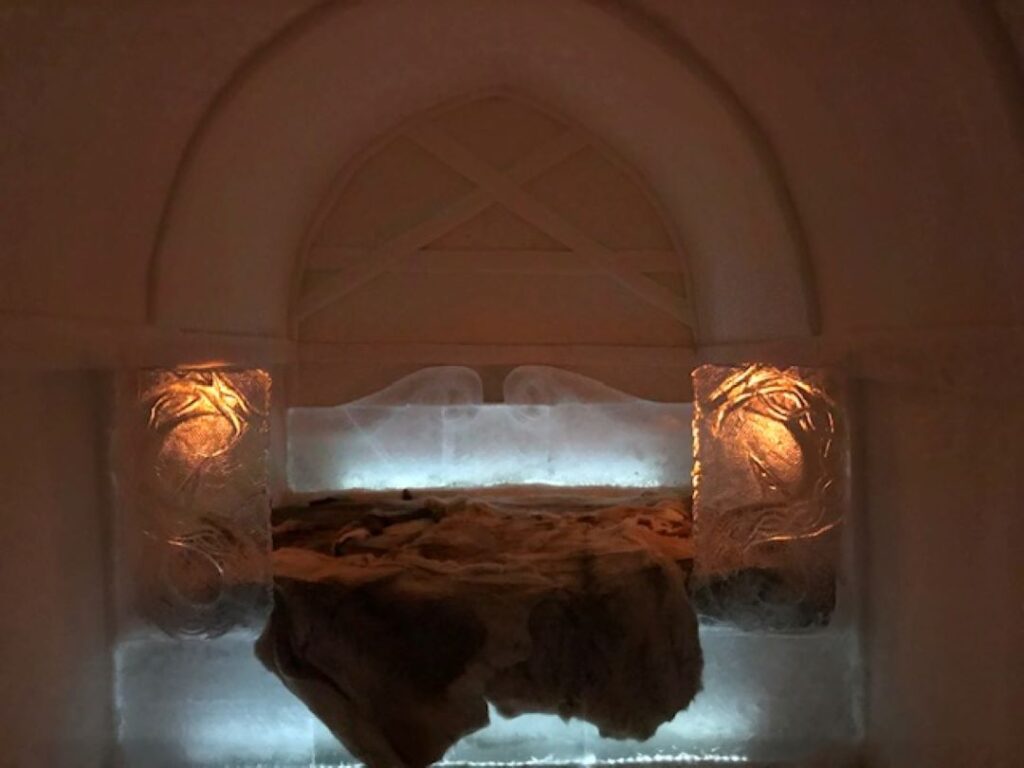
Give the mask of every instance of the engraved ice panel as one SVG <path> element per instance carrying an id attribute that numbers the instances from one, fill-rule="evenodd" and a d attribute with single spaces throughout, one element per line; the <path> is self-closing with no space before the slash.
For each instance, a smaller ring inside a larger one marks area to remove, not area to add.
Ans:
<path id="1" fill-rule="evenodd" d="M 696 549 L 696 585 L 698 604 L 705 616 L 729 620 L 742 626 L 793 627 L 827 623 L 834 605 L 839 526 L 843 517 L 848 457 L 841 411 L 836 396 L 837 384 L 821 369 L 775 367 L 753 364 L 742 366 L 702 366 L 694 372 L 694 443 L 695 447 L 694 502 Z"/>
<path id="2" fill-rule="evenodd" d="M 277 733 L 292 729 L 311 734 L 308 723 L 296 706 L 289 709 L 287 695 L 251 655 L 251 642 L 269 614 L 271 595 L 268 466 L 270 377 L 261 370 L 152 370 L 125 374 L 118 389 L 114 461 L 117 495 L 115 567 L 118 619 L 115 659 L 115 694 L 120 762 L 127 767 L 217 764 L 230 752 L 232 757 L 308 757 L 310 745 L 297 746 L 292 738 L 282 743 Z M 256 701 L 277 701 L 277 712 L 251 706 Z"/>
<path id="3" fill-rule="evenodd" d="M 689 403 L 663 403 L 641 400 L 583 376 L 543 366 L 525 366 L 511 372 L 504 383 L 504 403 L 483 403 L 480 381 L 470 369 L 447 367 L 425 369 L 370 397 L 335 407 L 297 407 L 288 410 L 288 479 L 291 490 L 300 493 L 321 493 L 351 489 L 380 489 L 470 487 L 517 485 L 653 487 L 688 487 L 692 460 L 690 426 L 692 407 Z"/>
<path id="4" fill-rule="evenodd" d="M 121 388 L 118 403 L 117 465 L 118 507 L 118 581 L 121 597 L 122 630 L 129 631 L 141 622 L 157 625 L 170 635 L 216 636 L 236 627 L 258 627 L 264 619 L 270 603 L 269 502 L 267 491 L 269 376 L 260 370 L 153 370 L 131 375 Z"/>

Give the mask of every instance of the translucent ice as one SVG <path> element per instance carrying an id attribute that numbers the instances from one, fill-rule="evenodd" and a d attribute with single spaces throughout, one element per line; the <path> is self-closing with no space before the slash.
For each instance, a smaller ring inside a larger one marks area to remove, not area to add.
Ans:
<path id="1" fill-rule="evenodd" d="M 232 632 L 215 639 L 176 639 L 141 633 L 122 641 L 116 650 L 116 700 L 120 748 L 126 767 L 155 768 L 237 765 L 310 765 L 318 743 L 328 744 L 335 757 L 342 757 L 333 738 L 292 694 L 256 660 L 252 650 L 255 633 Z"/>
<path id="2" fill-rule="evenodd" d="M 288 413 L 288 475 L 290 488 L 298 493 L 325 492 L 356 488 L 375 489 L 489 486 L 515 484 L 544 484 L 560 486 L 688 486 L 692 461 L 690 429 L 691 405 L 684 403 L 657 403 L 634 398 L 583 376 L 532 365 L 511 372 L 505 382 L 505 404 L 483 404 L 473 398 L 474 372 L 446 367 L 421 371 L 368 398 L 333 408 L 291 408 Z"/>
<path id="3" fill-rule="evenodd" d="M 120 618 L 123 629 L 152 621 L 170 634 L 216 635 L 237 626 L 261 624 L 269 608 L 270 586 L 269 545 L 269 500 L 266 494 L 270 377 L 261 370 L 151 370 L 129 375 L 119 392 L 117 441 L 118 519 L 117 579 Z"/>
<path id="4" fill-rule="evenodd" d="M 460 741 L 447 754 L 444 762 L 463 765 L 582 764 L 604 765 L 653 762 L 713 764 L 750 760 L 797 761 L 821 754 L 853 753 L 860 734 L 853 690 L 857 684 L 853 634 L 834 630 L 797 635 L 751 633 L 709 626 L 700 631 L 705 661 L 704 689 L 690 706 L 645 743 L 602 739 L 593 726 L 548 715 L 527 715 L 505 720 L 492 711 L 490 726 Z M 126 768 L 217 766 L 295 766 L 351 764 L 355 762 L 309 711 L 257 662 L 252 653 L 252 635 L 233 633 L 214 640 L 173 640 L 160 636 L 138 637 L 122 643 L 117 652 L 117 701 L 121 748 Z"/>
<path id="5" fill-rule="evenodd" d="M 483 402 L 483 387 L 479 375 L 470 368 L 458 366 L 437 366 L 417 371 L 398 380 L 382 390 L 349 404 L 353 406 L 370 407 L 417 405 L 455 405 L 478 404 Z"/>
<path id="6" fill-rule="evenodd" d="M 546 482 L 563 485 L 687 485 L 691 460 L 690 404 L 660 404 L 640 400 L 568 373 L 528 366 L 508 375 L 505 404 L 483 404 L 478 377 L 466 369 L 421 372 L 371 397 L 336 408 L 292 409 L 289 415 L 289 478 L 295 490 L 326 491 L 355 487 L 388 488 Z M 699 763 L 802 760 L 853 752 L 860 737 L 857 691 L 860 683 L 855 634 L 849 626 L 835 621 L 829 628 L 793 634 L 742 631 L 722 623 L 701 627 L 705 687 L 691 705 L 644 743 L 602 739 L 591 725 L 542 714 L 506 720 L 492 712 L 491 725 L 454 745 L 445 762 L 465 765 Z M 119 754 L 126 768 L 342 765 L 354 762 L 312 714 L 254 659 L 252 646 L 256 633 L 237 627 L 213 639 L 170 637 L 145 625 L 121 634 L 115 657 Z M 170 446 L 133 435 L 118 480 L 133 501 L 118 515 L 133 531 L 198 533 L 191 523 L 212 507 L 183 505 L 183 499 L 223 500 L 249 486 L 221 482 L 232 475 L 203 474 L 190 480 L 190 471 L 173 458 L 209 439 L 214 467 L 226 467 L 219 449 L 234 439 L 232 395 L 222 389 L 219 401 L 172 396 L 152 421 L 158 432 L 200 419 L 174 436 Z M 206 612 L 203 574 L 213 567 L 209 539 L 183 540 L 185 554 L 165 575 L 184 577 L 170 594 L 193 599 L 171 604 L 172 627 L 212 635 L 225 629 L 220 612 Z M 781 484 L 804 474 L 787 474 L 788 437 L 755 418 L 750 421 L 775 437 L 759 462 L 726 469 L 720 480 L 754 472 Z M 145 564 L 138 537 L 119 542 L 119 583 L 133 599 L 148 583 L 137 575 L 161 576 L 161 568 L 125 571 Z M 126 419 L 145 433 L 155 400 L 140 399 L 134 386 Z M 166 470 L 145 479 L 144 497 L 126 474 L 138 462 Z M 835 564 L 816 549 L 819 534 L 805 554 L 832 579 Z M 259 439 L 245 450 L 265 451 L 265 423 L 249 421 Z M 735 609 L 735 591 L 719 595 L 729 611 Z M 259 396 L 245 395 L 248 406 L 266 403 Z M 218 390 L 211 378 L 198 377 L 201 385 Z M 244 458 L 234 469 L 260 467 Z M 149 451 L 164 451 L 165 465 L 157 461 Z M 704 466 L 703 481 L 710 481 L 715 468 Z M 180 494 L 181 482 L 200 496 Z"/>
<path id="7" fill-rule="evenodd" d="M 839 523 L 843 516 L 847 458 L 842 416 L 827 373 L 819 369 L 797 368 L 782 369 L 753 364 L 741 366 L 702 366 L 694 372 L 697 454 L 694 488 L 697 594 L 699 606 L 708 614 L 752 626 L 762 622 L 777 627 L 826 622 L 834 605 Z"/>
<path id="8" fill-rule="evenodd" d="M 503 384 L 504 401 L 511 404 L 534 405 L 541 404 L 552 405 L 566 403 L 582 403 L 586 404 L 636 402 L 643 402 L 636 398 L 583 375 L 548 366 L 520 366 L 509 373 Z"/>

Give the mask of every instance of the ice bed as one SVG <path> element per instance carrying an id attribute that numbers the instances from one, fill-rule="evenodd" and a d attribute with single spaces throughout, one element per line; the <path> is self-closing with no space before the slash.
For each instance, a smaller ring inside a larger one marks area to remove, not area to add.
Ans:
<path id="1" fill-rule="evenodd" d="M 693 702 L 643 741 L 602 737 L 593 724 L 545 713 L 506 718 L 492 708 L 488 725 L 457 741 L 440 761 L 452 765 L 559 765 L 768 763 L 798 765 L 825 758 L 835 765 L 853 759 L 860 736 L 860 668 L 853 594 L 842 522 L 845 489 L 834 486 L 846 470 L 841 435 L 829 409 L 813 399 L 823 391 L 815 373 L 761 367 L 704 369 L 697 382 L 695 403 L 658 403 L 636 399 L 589 379 L 546 367 L 518 368 L 506 379 L 503 402 L 484 402 L 478 376 L 467 368 L 426 369 L 360 401 L 327 408 L 290 408 L 286 414 L 285 488 L 279 489 L 273 525 L 347 506 L 382 507 L 428 499 L 516 500 L 526 509 L 539 497 L 546 512 L 584 503 L 606 508 L 627 499 L 677 498 L 693 523 L 691 477 L 698 477 L 697 515 L 703 502 L 705 525 L 692 531 L 698 564 L 690 586 L 703 658 L 702 687 Z M 155 477 L 146 477 L 147 462 L 126 463 L 122 487 L 121 634 L 115 658 L 120 745 L 127 765 L 342 766 L 358 762 L 311 711 L 257 660 L 252 648 L 270 612 L 270 547 L 268 496 L 269 473 L 252 468 L 267 454 L 270 416 L 269 378 L 240 373 L 194 376 L 224 408 L 163 399 L 172 416 L 160 423 L 160 393 L 188 379 L 154 375 L 132 392 L 140 417 L 127 408 L 119 442 L 137 456 L 148 455 L 138 447 L 156 441 Z M 203 511 L 172 532 L 146 515 L 168 478 Z M 187 472 L 170 472 L 196 438 L 221 440 L 217 449 Z M 235 529 L 217 530 L 218 505 L 230 507 Z M 770 498 L 738 505 L 767 488 Z M 729 526 L 718 522 L 722 508 L 732 510 Z M 192 417 L 182 417 L 181 402 L 193 404 Z"/>

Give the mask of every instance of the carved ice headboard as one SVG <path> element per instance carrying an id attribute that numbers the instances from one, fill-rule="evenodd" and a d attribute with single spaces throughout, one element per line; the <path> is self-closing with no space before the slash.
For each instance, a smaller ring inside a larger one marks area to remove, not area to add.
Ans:
<path id="1" fill-rule="evenodd" d="M 287 477 L 290 490 L 296 493 L 321 493 L 353 489 L 382 489 L 472 487 L 539 484 L 561 486 L 681 487 L 689 485 L 693 459 L 691 429 L 692 405 L 688 403 L 660 403 L 635 398 L 589 378 L 550 367 L 525 365 L 512 371 L 504 381 L 504 403 L 484 403 L 481 379 L 471 368 L 444 366 L 421 370 L 368 397 L 334 407 L 300 407 L 288 409 Z"/>

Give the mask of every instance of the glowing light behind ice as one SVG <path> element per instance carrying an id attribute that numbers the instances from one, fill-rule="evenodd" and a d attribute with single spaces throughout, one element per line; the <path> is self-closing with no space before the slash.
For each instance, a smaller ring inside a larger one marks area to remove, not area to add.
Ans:
<path id="1" fill-rule="evenodd" d="M 856 672 L 853 632 L 830 631 L 801 635 L 756 634 L 715 627 L 701 627 L 701 641 L 705 656 L 704 688 L 692 705 L 645 742 L 604 740 L 590 724 L 540 714 L 504 719 L 492 711 L 490 726 L 463 739 L 450 750 L 441 765 L 461 766 L 596 765 L 679 763 L 740 763 L 747 759 L 780 761 L 804 758 L 823 748 L 857 744 L 859 732 L 849 685 Z M 119 735 L 126 768 L 141 768 L 155 764 L 187 766 L 356 766 L 356 762 L 312 715 L 251 654 L 252 635 L 239 632 L 214 640 L 172 640 L 155 636 L 122 641 L 115 654 Z"/>
<path id="2" fill-rule="evenodd" d="M 288 415 L 288 474 L 290 487 L 297 492 L 323 492 L 356 488 L 371 489 L 469 487 L 505 485 L 605 486 L 638 487 L 689 485 L 692 465 L 691 406 L 685 403 L 667 404 L 637 401 L 626 403 L 531 405 L 490 404 L 470 405 L 341 406 L 336 408 L 292 408 Z"/>
<path id="3" fill-rule="evenodd" d="M 484 404 L 481 377 L 468 367 L 442 366 L 420 370 L 365 398 L 335 407 L 299 407 L 288 409 L 288 483 L 294 492 L 311 493 L 361 488 L 369 490 L 522 485 L 649 487 L 689 485 L 692 462 L 691 404 L 649 402 L 611 388 L 594 379 L 546 366 L 522 366 L 509 373 L 503 384 L 504 403 Z"/>
<path id="4" fill-rule="evenodd" d="M 824 535 L 842 523 L 844 504 L 845 441 L 843 437 L 841 410 L 831 391 L 827 371 L 811 368 L 778 368 L 760 363 L 740 366 L 701 365 L 693 375 L 696 396 L 694 498 L 699 570 L 709 568 L 721 570 L 739 567 L 748 551 L 764 549 L 764 545 L 811 539 Z"/>

